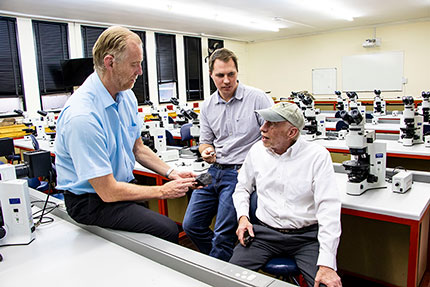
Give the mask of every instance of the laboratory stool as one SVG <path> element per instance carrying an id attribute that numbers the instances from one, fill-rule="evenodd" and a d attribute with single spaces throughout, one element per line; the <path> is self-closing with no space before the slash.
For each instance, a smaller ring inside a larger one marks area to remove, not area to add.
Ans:
<path id="1" fill-rule="evenodd" d="M 298 286 L 302 286 L 303 287 L 307 286 L 306 282 L 300 272 L 294 259 L 290 257 L 279 257 L 270 259 L 261 269 L 265 272 L 285 281 L 289 281 L 294 283 Z M 249 215 L 251 223 L 257 223 L 258 220 L 255 214 L 257 207 L 257 192 L 252 192 L 250 199 L 250 208 Z"/>
<path id="2" fill-rule="evenodd" d="M 276 278 L 281 279 L 292 282 L 298 286 L 306 287 L 308 286 L 300 272 L 294 259 L 287 257 L 283 258 L 282 256 L 278 258 L 272 258 L 263 266 L 262 270 L 265 272 L 275 276 Z"/>

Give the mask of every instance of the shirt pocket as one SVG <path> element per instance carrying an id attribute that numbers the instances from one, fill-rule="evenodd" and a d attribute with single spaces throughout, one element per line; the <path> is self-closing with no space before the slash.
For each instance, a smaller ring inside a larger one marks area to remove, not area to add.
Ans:
<path id="1" fill-rule="evenodd" d="M 242 135 L 252 133 L 259 133 L 259 126 L 257 122 L 256 118 L 254 114 L 253 114 L 251 115 L 250 115 L 239 117 L 235 119 L 235 133 L 238 134 Z"/>
<path id="2" fill-rule="evenodd" d="M 128 136 L 131 140 L 135 140 L 138 136 L 138 130 L 139 126 L 137 124 L 133 123 L 127 127 L 127 138 Z"/>

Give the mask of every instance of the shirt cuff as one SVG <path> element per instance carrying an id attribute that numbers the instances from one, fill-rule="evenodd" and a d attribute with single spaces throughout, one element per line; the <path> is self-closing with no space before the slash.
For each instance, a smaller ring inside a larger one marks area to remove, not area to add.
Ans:
<path id="1" fill-rule="evenodd" d="M 326 266 L 331 268 L 336 271 L 337 271 L 336 257 L 337 256 L 326 252 L 323 252 L 320 250 L 317 263 L 318 266 Z"/>
<path id="2" fill-rule="evenodd" d="M 236 210 L 237 218 L 237 220 L 238 222 L 241 216 L 245 216 L 249 218 L 249 207 L 248 209 L 246 208 L 238 208 L 240 209 Z"/>

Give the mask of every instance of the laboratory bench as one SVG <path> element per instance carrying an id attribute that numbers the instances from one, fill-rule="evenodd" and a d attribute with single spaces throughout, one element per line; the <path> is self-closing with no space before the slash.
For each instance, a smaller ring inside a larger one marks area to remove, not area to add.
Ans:
<path id="1" fill-rule="evenodd" d="M 422 171 L 424 181 L 415 181 L 411 190 L 404 194 L 398 194 L 391 192 L 391 185 L 384 189 L 369 190 L 360 196 L 353 196 L 345 194 L 347 178 L 340 164 L 335 163 L 337 184 L 341 193 L 342 207 L 342 227 L 343 231 L 338 253 L 338 266 L 341 270 L 360 276 L 396 286 L 417 286 L 427 268 L 429 232 L 430 175 Z M 168 216 L 176 222 L 181 223 L 188 203 L 187 196 L 176 199 L 149 201 L 150 208 Z M 410 157 L 427 163 L 426 159 L 430 159 L 430 149 L 420 145 L 405 147 L 395 141 L 387 141 L 387 156 L 404 159 Z M 146 184 L 160 185 L 167 181 L 166 177 L 156 174 L 137 163 L 134 169 L 136 178 Z M 344 140 L 316 140 L 315 142 L 324 146 L 331 152 L 346 154 L 349 152 Z M 170 166 L 180 169 L 192 170 L 191 165 L 193 159 L 182 159 L 178 161 L 168 162 Z M 17 145 L 22 144 L 21 140 L 17 140 Z"/>
<path id="2" fill-rule="evenodd" d="M 36 239 L 28 245 L 0 247 L 0 252 L 4 258 L 0 265 L 0 280 L 1 286 L 97 286 L 195 286 L 224 286 L 291 287 L 292 285 L 268 276 L 208 256 L 187 248 L 163 240 L 147 234 L 134 233 L 78 224 L 68 216 L 61 201 L 55 199 L 51 199 L 61 206 L 48 215 L 54 219 L 52 223 L 40 225 L 36 230 Z M 45 200 L 46 195 L 30 189 L 31 200 Z M 37 205 L 34 209 L 41 208 L 42 203 Z"/>

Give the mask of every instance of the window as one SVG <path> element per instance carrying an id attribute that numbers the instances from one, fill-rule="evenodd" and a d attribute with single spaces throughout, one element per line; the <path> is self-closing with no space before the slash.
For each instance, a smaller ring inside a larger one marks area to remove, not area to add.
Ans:
<path id="1" fill-rule="evenodd" d="M 19 99 L 23 97 L 22 79 L 17 45 L 16 26 L 16 19 L 4 17 L 0 17 L 0 91 L 1 105 L 0 112 L 13 112 L 14 109 L 22 109 L 22 105 Z"/>
<path id="2" fill-rule="evenodd" d="M 33 29 L 35 37 L 37 58 L 37 63 L 40 95 L 44 95 L 67 92 L 71 91 L 64 87 L 61 66 L 61 62 L 65 60 L 69 59 L 68 42 L 67 23 L 61 23 L 37 21 L 33 20 Z"/>
<path id="3" fill-rule="evenodd" d="M 137 78 L 134 86 L 132 90 L 135 94 L 139 105 L 142 105 L 147 99 L 149 102 L 149 92 L 148 77 L 147 66 L 146 47 L 146 43 L 145 32 L 141 31 L 132 31 L 139 36 L 142 41 L 143 47 L 143 55 L 142 68 L 143 74 Z M 85 26 L 81 26 L 81 30 L 83 42 L 84 50 L 84 57 L 92 57 L 92 49 L 96 41 L 100 35 L 106 28 L 99 27 Z"/>
<path id="4" fill-rule="evenodd" d="M 184 36 L 185 65 L 186 87 L 187 101 L 200 100 L 204 99 L 203 91 L 202 70 L 202 61 L 201 42 L 200 38 Z"/>
<path id="5" fill-rule="evenodd" d="M 208 48 L 209 58 L 215 50 L 224 47 L 224 43 L 223 40 L 209 39 L 208 40 Z M 211 77 L 210 78 L 210 93 L 213 94 L 217 89 Z"/>
<path id="6" fill-rule="evenodd" d="M 158 80 L 159 102 L 164 103 L 169 102 L 170 98 L 175 97 L 176 99 L 178 94 L 177 79 L 177 69 L 176 50 L 175 35 L 172 35 L 156 33 L 155 35 L 156 39 L 156 52 L 157 70 Z"/>
<path id="7" fill-rule="evenodd" d="M 92 49 L 96 41 L 103 31 L 107 29 L 107 28 L 98 27 L 86 26 L 81 26 L 81 30 L 83 45 L 84 50 L 83 50 L 85 59 L 86 58 L 92 58 Z"/>
<path id="8" fill-rule="evenodd" d="M 135 33 L 139 36 L 142 41 L 143 47 L 142 74 L 136 80 L 133 90 L 136 96 L 139 105 L 142 105 L 145 101 L 149 101 L 149 94 L 148 73 L 147 65 L 146 48 L 146 41 L 145 32 L 141 31 L 132 31 Z"/>

